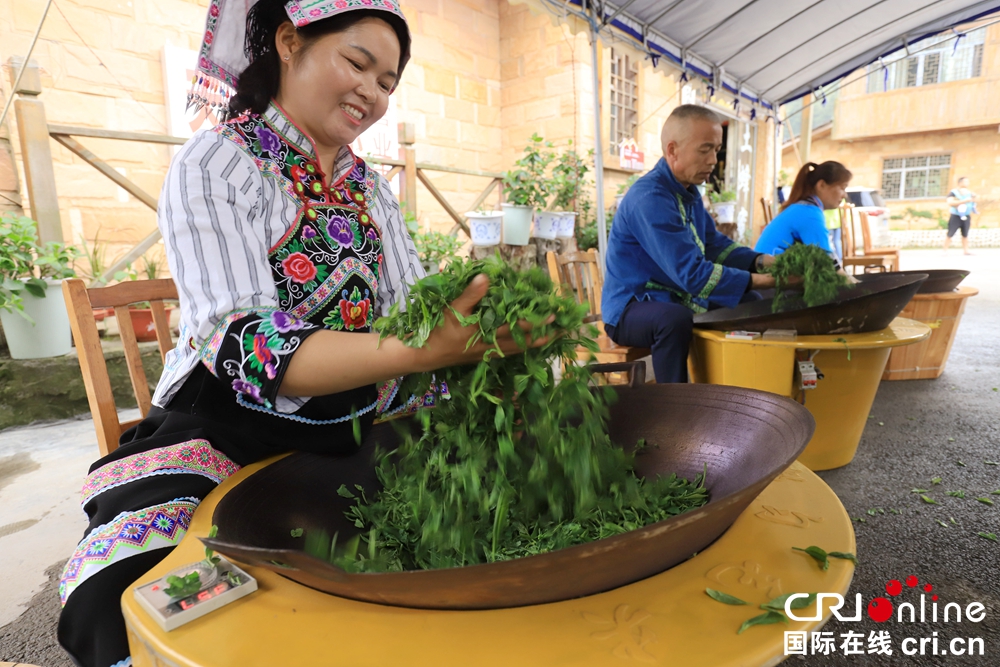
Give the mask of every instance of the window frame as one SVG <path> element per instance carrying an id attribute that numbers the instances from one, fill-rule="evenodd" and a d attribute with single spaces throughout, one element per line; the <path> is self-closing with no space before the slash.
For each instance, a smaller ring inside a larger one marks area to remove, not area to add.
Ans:
<path id="1" fill-rule="evenodd" d="M 953 164 L 953 152 L 936 152 L 901 156 L 887 156 L 882 158 L 882 167 L 880 183 L 880 191 L 885 201 L 911 201 L 925 199 L 939 199 L 946 196 L 950 190 L 949 186 Z M 923 173 L 923 193 L 918 196 L 906 197 L 907 185 L 907 177 L 908 173 Z M 930 176 L 932 171 L 944 172 L 943 177 L 939 181 L 942 185 L 942 194 L 933 194 L 928 192 L 928 187 L 931 182 Z M 899 174 L 898 186 L 891 188 L 887 187 L 886 180 L 886 174 Z M 924 159 L 926 164 L 919 166 L 908 166 L 906 161 Z M 947 164 L 931 164 L 933 158 L 947 158 Z M 888 162 L 900 159 L 901 163 L 899 167 L 886 167 Z"/>
<path id="2" fill-rule="evenodd" d="M 966 32 L 956 50 L 953 35 L 929 37 L 908 46 L 917 52 L 910 56 L 907 51 L 893 59 L 870 64 L 867 68 L 865 94 L 872 94 L 959 81 L 965 81 L 983 76 L 983 62 L 986 39 L 986 25 Z M 959 59 L 968 61 L 968 75 L 958 78 L 946 79 L 947 74 L 953 67 L 952 63 Z M 937 55 L 937 71 L 936 80 L 925 81 L 926 66 L 928 58 Z M 912 73 L 913 85 L 909 83 L 911 79 L 910 70 L 913 64 L 917 65 Z M 883 82 L 887 82 L 887 87 L 883 90 Z M 887 79 L 884 70 L 889 70 Z M 930 44 L 936 39 L 940 40 L 936 43 Z M 973 32 L 975 37 L 968 38 Z"/>
<path id="3" fill-rule="evenodd" d="M 608 135 L 608 153 L 613 156 L 618 156 L 621 142 L 626 137 L 638 142 L 638 130 L 640 103 L 640 72 L 639 59 L 628 49 L 613 46 L 608 49 L 609 62 L 607 91 L 609 104 L 606 118 Z M 631 101 L 631 107 L 621 105 L 617 101 L 618 94 Z M 625 63 L 626 77 L 616 71 L 619 63 Z M 616 88 L 616 82 L 623 82 L 627 85 L 620 90 Z M 626 109 L 627 115 L 616 114 L 616 110 Z M 626 133 L 625 124 L 630 124 L 631 134 Z M 631 91 L 627 91 L 627 86 L 631 86 Z"/>

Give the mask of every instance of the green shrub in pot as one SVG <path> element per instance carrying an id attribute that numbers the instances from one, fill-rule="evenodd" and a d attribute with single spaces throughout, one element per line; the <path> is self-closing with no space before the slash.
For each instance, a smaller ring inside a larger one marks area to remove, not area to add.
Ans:
<path id="1" fill-rule="evenodd" d="M 18 313 L 28 321 L 32 321 L 31 317 L 24 313 L 24 296 L 30 296 L 40 299 L 45 298 L 51 282 L 76 276 L 71 264 L 79 254 L 74 246 L 56 242 L 39 243 L 37 239 L 37 226 L 34 220 L 23 216 L 0 214 L 0 311 Z"/>

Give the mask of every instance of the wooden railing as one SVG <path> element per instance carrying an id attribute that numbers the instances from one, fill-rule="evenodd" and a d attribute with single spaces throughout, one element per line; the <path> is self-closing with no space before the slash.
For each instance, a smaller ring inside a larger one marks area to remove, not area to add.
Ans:
<path id="1" fill-rule="evenodd" d="M 26 71 L 30 74 L 15 93 L 19 96 L 14 105 L 18 124 L 31 211 L 38 223 L 40 240 L 63 240 L 54 169 L 49 143 L 50 137 L 82 159 L 152 210 L 157 210 L 157 199 L 108 164 L 78 141 L 80 137 L 174 145 L 184 144 L 186 139 L 164 135 L 62 125 L 48 125 L 44 105 L 36 96 L 41 93 L 36 67 L 30 64 Z M 388 180 L 400 176 L 400 199 L 407 212 L 417 214 L 417 181 L 421 183 L 455 223 L 450 234 L 470 233 L 466 217 L 458 212 L 429 178 L 428 172 L 443 172 L 490 179 L 488 184 L 467 210 L 477 210 L 503 180 L 500 173 L 416 162 L 415 131 L 411 123 L 399 123 L 400 159 L 366 158 L 369 163 L 392 167 L 386 174 Z M 158 228 L 118 259 L 99 279 L 105 281 L 137 260 L 162 238 Z M 497 196 L 502 202 L 502 187 Z"/>

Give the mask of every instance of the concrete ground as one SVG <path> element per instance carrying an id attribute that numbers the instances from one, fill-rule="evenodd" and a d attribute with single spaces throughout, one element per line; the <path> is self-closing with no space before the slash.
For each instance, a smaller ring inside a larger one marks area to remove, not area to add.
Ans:
<path id="1" fill-rule="evenodd" d="M 973 271 L 965 284 L 981 288 L 980 296 L 970 300 L 944 375 L 935 381 L 882 382 L 855 461 L 846 467 L 820 474 L 840 497 L 851 516 L 866 519 L 855 523 L 860 561 L 850 593 L 862 593 L 865 603 L 883 593 L 887 581 L 914 575 L 940 595 L 940 603 L 980 601 L 987 609 L 983 622 L 895 624 L 832 622 L 823 630 L 834 633 L 838 649 L 834 655 L 789 659 L 808 665 L 1000 665 L 1000 544 L 976 536 L 978 532 L 1000 533 L 1000 494 L 993 507 L 973 500 L 1000 488 L 1000 467 L 985 464 L 1000 457 L 1000 365 L 1000 250 L 979 250 L 970 258 L 953 249 L 948 256 L 939 251 L 904 251 L 901 268 L 966 268 Z M 62 566 L 87 524 L 78 503 L 78 493 L 90 463 L 97 457 L 96 439 L 90 419 L 0 431 L 0 603 L 0 660 L 56 667 L 71 665 L 55 643 L 54 632 L 59 609 L 57 585 Z M 953 637 L 984 638 L 984 657 L 901 655 L 900 644 L 905 637 L 932 639 L 937 632 L 940 651 Z M 864 633 L 863 651 L 870 631 L 890 631 L 894 655 L 844 655 L 842 632 Z M 942 505 L 928 505 L 910 490 L 926 488 Z M 965 500 L 945 495 L 947 490 L 966 492 Z M 912 590 L 902 597 L 916 597 Z"/>

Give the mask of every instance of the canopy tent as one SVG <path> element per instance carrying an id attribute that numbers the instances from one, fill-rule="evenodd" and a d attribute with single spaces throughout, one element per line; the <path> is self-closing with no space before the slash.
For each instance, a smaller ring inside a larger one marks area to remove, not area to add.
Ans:
<path id="1" fill-rule="evenodd" d="M 595 110 L 600 107 L 597 66 L 597 35 L 611 29 L 630 38 L 655 61 L 662 58 L 684 71 L 707 80 L 717 91 L 728 91 L 734 98 L 768 110 L 802 96 L 925 37 L 1000 10 L 1000 0 L 618 0 L 614 3 L 597 0 L 542 0 L 557 13 L 584 19 L 589 25 L 593 45 Z M 604 258 L 606 243 L 603 197 L 603 154 L 601 144 L 600 114 L 595 113 L 595 148 L 599 250 Z"/>

